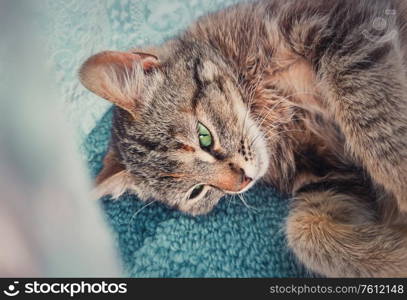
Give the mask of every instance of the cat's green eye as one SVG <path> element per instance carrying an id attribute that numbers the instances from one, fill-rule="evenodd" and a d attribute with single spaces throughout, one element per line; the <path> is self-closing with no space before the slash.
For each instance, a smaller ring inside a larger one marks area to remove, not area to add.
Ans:
<path id="1" fill-rule="evenodd" d="M 209 130 L 202 124 L 198 122 L 198 130 L 200 146 L 203 148 L 207 148 L 211 146 L 213 142 L 212 140 L 212 136 Z"/>

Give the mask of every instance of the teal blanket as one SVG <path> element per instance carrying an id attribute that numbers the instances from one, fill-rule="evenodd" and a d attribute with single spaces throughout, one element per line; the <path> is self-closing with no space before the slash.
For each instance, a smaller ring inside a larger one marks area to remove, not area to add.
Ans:
<path id="1" fill-rule="evenodd" d="M 124 195 L 117 201 L 113 201 L 106 197 L 102 201 L 107 218 L 115 233 L 126 271 L 131 277 L 302 277 L 311 275 L 297 263 L 292 253 L 288 250 L 284 236 L 283 223 L 288 210 L 288 201 L 279 197 L 272 188 L 259 184 L 244 195 L 246 205 L 238 198 L 224 198 L 211 214 L 198 217 L 191 217 L 155 202 L 147 205 L 132 195 Z M 108 145 L 111 114 L 109 110 L 87 137 L 84 147 L 91 172 L 94 177 L 101 168 L 101 162 Z"/>

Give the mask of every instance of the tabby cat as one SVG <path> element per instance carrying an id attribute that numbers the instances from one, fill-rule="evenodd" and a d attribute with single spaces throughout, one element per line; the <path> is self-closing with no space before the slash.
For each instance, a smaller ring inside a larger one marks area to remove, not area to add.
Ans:
<path id="1" fill-rule="evenodd" d="M 97 179 L 98 196 L 109 194 L 117 198 L 127 190 L 136 193 L 142 200 L 156 199 L 191 215 L 207 214 L 225 194 L 243 193 L 261 179 L 277 188 L 293 200 L 286 226 L 288 244 L 300 261 L 313 271 L 325 276 L 356 277 L 380 277 L 407 276 L 407 0 L 266 0 L 239 4 L 201 18 L 183 33 L 159 46 L 133 50 L 125 52 L 107 51 L 91 56 L 80 69 L 80 81 L 91 91 L 115 104 L 110 148 L 104 160 L 104 167 Z"/>

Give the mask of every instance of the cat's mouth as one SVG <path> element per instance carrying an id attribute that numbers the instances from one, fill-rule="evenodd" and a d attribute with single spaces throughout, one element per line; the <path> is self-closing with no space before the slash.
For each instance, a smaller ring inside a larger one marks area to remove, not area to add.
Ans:
<path id="1" fill-rule="evenodd" d="M 244 193 L 253 187 L 259 179 L 261 179 L 266 172 L 268 165 L 268 158 L 267 153 L 266 151 L 262 151 L 261 155 L 261 159 L 259 159 L 254 170 L 251 174 L 247 173 L 245 177 L 249 179 L 239 190 L 233 190 L 233 191 L 225 189 L 221 189 L 225 194 L 229 194 L 233 195 L 240 194 Z M 251 176 L 252 177 L 247 177 L 247 175 Z"/>
<path id="2" fill-rule="evenodd" d="M 226 193 L 224 194 L 228 194 L 232 195 L 241 194 L 247 191 L 255 184 L 255 180 L 251 180 L 250 183 L 248 183 L 245 187 L 238 191 L 234 191 L 222 190 L 222 192 Z"/>

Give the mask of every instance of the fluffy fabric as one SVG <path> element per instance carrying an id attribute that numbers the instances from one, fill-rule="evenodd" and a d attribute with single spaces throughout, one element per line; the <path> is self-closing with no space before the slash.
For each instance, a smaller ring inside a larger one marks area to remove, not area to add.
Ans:
<path id="1" fill-rule="evenodd" d="M 222 199 L 221 203 L 209 215 L 198 217 L 191 217 L 170 209 L 156 202 L 148 203 L 141 202 L 134 195 L 124 195 L 117 202 L 107 198 L 101 199 L 108 220 L 115 232 L 126 270 L 129 276 L 136 277 L 302 277 L 311 275 L 298 264 L 286 245 L 283 226 L 288 210 L 288 200 L 278 196 L 273 189 L 260 184 L 244 195 L 245 206 L 239 197 Z M 112 111 L 108 111 L 87 138 L 84 147 L 91 173 L 94 177 L 100 169 L 103 156 L 107 148 Z"/>

